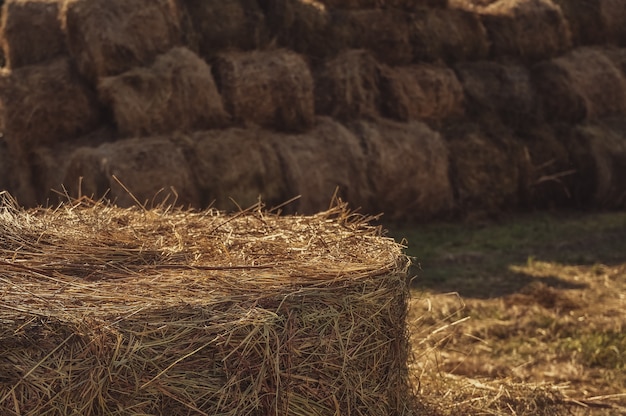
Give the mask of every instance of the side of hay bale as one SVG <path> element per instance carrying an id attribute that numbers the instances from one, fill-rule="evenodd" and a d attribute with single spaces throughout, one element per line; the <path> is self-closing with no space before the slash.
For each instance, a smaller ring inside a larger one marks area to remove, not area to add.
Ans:
<path id="1" fill-rule="evenodd" d="M 449 175 L 448 149 L 441 135 L 431 129 L 425 124 L 417 121 L 402 123 L 382 119 L 377 121 L 360 121 L 351 123 L 348 127 L 360 138 L 366 159 L 368 183 L 373 193 L 373 197 L 366 212 L 384 213 L 385 220 L 422 221 L 449 214 L 453 207 L 453 198 Z"/>
<path id="2" fill-rule="evenodd" d="M 180 14 L 175 2 L 168 0 L 68 0 L 65 5 L 64 22 L 69 50 L 81 74 L 94 83 L 97 78 L 119 74 L 134 67 L 147 65 L 158 55 L 179 44 L 181 39 L 180 26 Z"/>
<path id="3" fill-rule="evenodd" d="M 510 56 L 531 62 L 558 56 L 571 48 L 572 44 L 569 27 L 559 7 L 554 5 L 550 0 L 501 0 L 485 8 L 481 13 L 481 18 L 492 43 L 492 55 L 499 56 Z"/>
<path id="4" fill-rule="evenodd" d="M 236 120 L 253 122 L 261 126 L 284 131 L 304 131 L 313 124 L 315 113 L 314 102 L 313 79 L 307 62 L 299 55 L 286 50 L 280 50 L 245 52 L 233 52 L 220 54 L 215 63 L 215 75 L 226 109 Z"/>
<path id="5" fill-rule="evenodd" d="M 328 117 L 318 117 L 315 125 L 310 131 L 300 135 L 273 135 L 265 139 L 271 142 L 282 167 L 282 177 L 286 178 L 288 194 L 289 198 L 300 195 L 299 199 L 285 207 L 282 211 L 289 213 L 311 214 L 328 209 L 334 195 L 349 203 L 353 208 L 363 208 L 370 214 L 369 205 L 372 195 L 366 175 L 367 162 L 358 138 L 342 125 Z"/>
<path id="6" fill-rule="evenodd" d="M 600 49 L 584 48 L 579 48 L 564 56 L 536 65 L 532 70 L 532 79 L 544 108 L 546 116 L 550 119 L 574 122 L 617 114 L 626 114 L 626 81 L 622 73 L 606 55 Z"/>
<path id="7" fill-rule="evenodd" d="M 71 197 L 85 196 L 97 198 L 105 197 L 121 206 L 134 206 L 138 203 L 149 207 L 158 205 L 162 203 L 196 207 L 200 207 L 200 198 L 197 185 L 185 155 L 183 146 L 168 138 L 162 137 L 129 139 L 105 144 L 98 147 L 81 147 L 76 149 L 69 158 L 63 182 Z"/>
<path id="8" fill-rule="evenodd" d="M 200 189 L 202 206 L 211 206 L 218 209 L 231 211 L 237 208 L 235 204 L 245 209 L 261 201 L 268 207 L 277 206 L 293 196 L 288 194 L 286 179 L 283 174 L 279 158 L 268 137 L 276 133 L 252 128 L 233 128 L 224 130 L 196 131 L 190 138 L 189 163 Z"/>
<path id="9" fill-rule="evenodd" d="M 410 30 L 410 37 L 413 50 L 413 61 L 435 61 L 442 60 L 446 62 L 453 62 L 469 60 L 476 60 L 486 58 L 489 54 L 490 43 L 485 29 L 478 14 L 460 9 L 426 9 L 421 11 L 417 11 L 411 15 Z"/>
<path id="10" fill-rule="evenodd" d="M 433 121 L 441 120 L 451 117 L 461 116 L 464 112 L 464 95 L 462 87 L 454 72 L 450 68 L 440 65 L 423 64 L 403 67 L 387 68 L 381 72 L 380 83 L 382 111 L 385 116 L 402 121 L 414 120 Z"/>
<path id="11" fill-rule="evenodd" d="M 184 131 L 224 126 L 229 118 L 223 107 L 222 99 L 217 90 L 210 67 L 188 48 L 177 47 L 158 57 L 151 67 L 135 68 L 117 76 L 101 78 L 98 85 L 100 100 L 112 108 L 115 122 L 120 134 L 127 137 L 157 135 L 177 130 Z"/>
<path id="12" fill-rule="evenodd" d="M 485 113 L 495 114 L 509 125 L 522 129 L 530 125 L 534 125 L 542 119 L 542 113 L 534 86 L 531 81 L 530 72 L 524 65 L 502 63 L 491 61 L 480 61 L 456 64 L 455 68 L 466 96 L 468 113 L 475 117 L 482 117 Z"/>
<path id="13" fill-rule="evenodd" d="M 359 118 L 374 118 L 379 116 L 381 101 L 379 85 L 381 66 L 368 51 L 360 50 L 348 50 L 331 60 L 326 62 L 322 68 L 316 73 L 315 88 L 315 105 L 317 114 L 328 115 L 343 120 L 347 120 Z"/>
<path id="14" fill-rule="evenodd" d="M 37 64 L 67 53 L 67 49 L 65 41 L 65 36 L 61 28 L 60 11 L 62 4 L 61 0 L 9 0 L 3 3 L 2 22 L 0 28 L 0 44 L 4 52 L 7 67 L 18 68 L 23 66 Z"/>
<path id="15" fill-rule="evenodd" d="M 182 10 L 189 16 L 192 26 L 192 33 L 188 35 L 196 41 L 199 53 L 204 59 L 212 59 L 219 51 L 231 49 L 242 50 L 251 50 L 265 46 L 269 41 L 268 31 L 265 22 L 265 17 L 256 0 L 233 0 L 229 1 L 213 0 L 181 0 Z"/>

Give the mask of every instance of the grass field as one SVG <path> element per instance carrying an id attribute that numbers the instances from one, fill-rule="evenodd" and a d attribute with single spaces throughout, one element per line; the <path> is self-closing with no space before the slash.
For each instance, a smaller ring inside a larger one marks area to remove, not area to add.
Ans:
<path id="1" fill-rule="evenodd" d="M 471 224 L 432 224 L 410 228 L 391 228 L 390 234 L 399 239 L 406 239 L 407 253 L 414 258 L 413 297 L 409 322 L 415 354 L 414 379 L 425 406 L 434 414 L 620 415 L 626 412 L 626 212 L 584 214 L 559 212 L 555 214 L 542 213 Z"/>

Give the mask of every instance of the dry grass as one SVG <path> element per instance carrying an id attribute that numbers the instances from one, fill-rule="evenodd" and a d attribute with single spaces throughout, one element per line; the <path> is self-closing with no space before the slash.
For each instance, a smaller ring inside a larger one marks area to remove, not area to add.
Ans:
<path id="1" fill-rule="evenodd" d="M 369 219 L 348 212 L 342 203 L 318 215 L 282 217 L 255 208 L 228 216 L 215 211 L 192 212 L 167 209 L 123 209 L 87 200 L 71 202 L 56 209 L 20 210 L 5 193 L 0 208 L 0 250 L 2 254 L 0 280 L 0 407 L 2 415 L 131 414 L 204 415 L 248 415 L 409 414 L 412 401 L 407 381 L 408 346 L 406 328 L 408 289 L 406 277 L 407 259 L 395 240 L 381 236 L 380 229 L 369 225 Z"/>

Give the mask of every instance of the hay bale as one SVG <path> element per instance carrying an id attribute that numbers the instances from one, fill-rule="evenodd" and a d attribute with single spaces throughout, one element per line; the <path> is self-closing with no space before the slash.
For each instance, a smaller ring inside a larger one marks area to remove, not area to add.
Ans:
<path id="1" fill-rule="evenodd" d="M 223 210 L 233 210 L 237 203 L 240 207 L 247 208 L 259 202 L 259 197 L 267 207 L 277 206 L 293 196 L 288 194 L 286 181 L 281 168 L 281 163 L 270 139 L 272 132 L 249 128 L 232 128 L 219 130 L 199 131 L 191 136 L 192 147 L 188 157 L 190 165 L 200 189 L 203 206 L 210 206 Z"/>
<path id="2" fill-rule="evenodd" d="M 180 43 L 180 14 L 175 2 L 168 0 L 68 0 L 65 5 L 64 22 L 70 52 L 81 74 L 94 83 L 98 77 L 117 75 L 134 67 L 147 65 L 158 55 L 165 52 Z"/>
<path id="3" fill-rule="evenodd" d="M 232 49 L 243 50 L 252 50 L 265 46 L 269 41 L 268 31 L 265 22 L 265 17 L 256 0 L 232 0 L 228 1 L 216 0 L 181 0 L 184 12 L 189 16 L 192 26 L 192 37 L 196 40 L 200 56 L 206 59 L 214 57 L 219 51 Z"/>
<path id="4" fill-rule="evenodd" d="M 467 110 L 474 118 L 479 117 L 486 113 L 495 114 L 508 124 L 516 128 L 523 128 L 529 125 L 533 125 L 542 119 L 542 115 L 537 96 L 531 81 L 530 72 L 525 66 L 491 61 L 480 61 L 456 64 L 455 69 L 462 84 L 467 100 Z"/>
<path id="5" fill-rule="evenodd" d="M 282 175 L 286 180 L 287 189 L 289 197 L 300 195 L 298 200 L 284 208 L 284 212 L 310 214 L 328 209 L 334 194 L 354 207 L 359 207 L 367 213 L 373 213 L 371 203 L 373 196 L 367 177 L 367 162 L 358 138 L 342 125 L 327 117 L 320 117 L 313 128 L 308 132 L 300 135 L 275 135 L 266 138 L 273 146 L 282 168 Z"/>
<path id="6" fill-rule="evenodd" d="M 178 47 L 158 56 L 151 67 L 135 68 L 120 75 L 99 79 L 98 90 L 101 101 L 112 108 L 115 122 L 121 135 L 131 137 L 157 135 L 177 130 L 184 131 L 224 126 L 229 118 L 223 107 L 222 99 L 218 92 L 209 66 L 188 48 Z"/>
<path id="7" fill-rule="evenodd" d="M 176 210 L 144 211 L 91 203 L 66 205 L 54 210 L 20 211 L 8 201 L 0 206 L 1 251 L 5 278 L 0 281 L 0 346 L 6 359 L 0 363 L 0 413 L 5 414 L 148 414 L 179 415 L 201 414 L 262 415 L 312 414 L 410 414 L 413 397 L 409 389 L 407 361 L 409 350 L 406 321 L 409 292 L 407 274 L 408 260 L 399 244 L 342 206 L 314 216 L 277 216 L 260 210 L 228 216 L 215 211 L 189 212 Z"/>
<path id="8" fill-rule="evenodd" d="M 59 17 L 62 1 L 58 0 L 9 0 L 3 5 L 2 22 L 0 29 L 0 42 L 6 61 L 6 66 L 13 69 L 42 62 L 67 53 L 64 34 L 61 28 L 61 23 Z"/>
<path id="9" fill-rule="evenodd" d="M 588 0 L 582 1 L 560 0 L 552 0 L 562 9 L 571 29 L 573 41 L 575 45 L 584 45 L 613 43 L 626 46 L 626 29 L 623 24 L 626 18 L 626 4 L 620 0 Z"/>
<path id="10" fill-rule="evenodd" d="M 626 22 L 626 3 L 619 0 L 601 0 L 601 15 L 605 30 L 607 42 L 613 44 L 623 47 L 626 47 L 626 25 L 623 23 Z"/>
<path id="11" fill-rule="evenodd" d="M 284 131 L 302 131 L 307 129 L 313 124 L 315 112 L 314 106 L 313 81 L 308 65 L 300 55 L 286 50 L 270 50 L 272 51 L 234 52 L 220 54 L 215 64 L 217 82 L 220 88 L 226 109 L 236 120 L 253 122 L 261 126 Z"/>
<path id="12" fill-rule="evenodd" d="M 84 195 L 99 198 L 104 197 L 122 206 L 132 206 L 139 203 L 145 206 L 156 206 L 162 203 L 199 207 L 200 201 L 198 190 L 193 174 L 185 156 L 185 146 L 167 137 L 154 137 L 152 138 L 136 138 L 104 144 L 98 147 L 81 147 L 76 149 L 69 158 L 63 182 L 72 197 Z"/>
<path id="13" fill-rule="evenodd" d="M 510 132 L 498 126 L 481 125 L 471 122 L 466 122 L 448 126 L 443 132 L 450 152 L 451 180 L 457 206 L 461 213 L 465 215 L 492 215 L 500 212 L 504 209 L 515 207 L 518 203 L 520 198 L 521 185 L 527 183 L 525 176 L 528 172 L 527 161 L 523 147 L 517 142 Z"/>
<path id="14" fill-rule="evenodd" d="M 579 48 L 564 56 L 536 65 L 532 72 L 533 81 L 548 118 L 554 120 L 560 120 L 573 122 L 607 116 L 614 114 L 626 114 L 626 80 L 621 72 L 601 50 L 589 48 Z"/>
<path id="15" fill-rule="evenodd" d="M 346 120 L 361 118 L 375 118 L 379 116 L 381 101 L 379 85 L 381 67 L 368 51 L 361 50 L 349 50 L 342 53 L 334 59 L 326 62 L 316 75 L 315 84 L 315 106 L 317 114 L 329 115 L 335 118 Z"/>
<path id="16" fill-rule="evenodd" d="M 492 43 L 492 54 L 496 56 L 511 56 L 519 58 L 525 61 L 537 61 L 560 55 L 571 48 L 571 34 L 567 23 L 559 7 L 554 5 L 550 0 L 500 0 L 485 8 L 481 13 L 482 22 L 486 28 Z"/>
<path id="17" fill-rule="evenodd" d="M 428 9 L 417 11 L 411 15 L 410 30 L 410 40 L 412 45 L 414 61 L 435 61 L 442 60 L 448 62 L 483 59 L 488 56 L 490 46 L 486 30 L 478 14 L 459 9 Z"/>
<path id="18" fill-rule="evenodd" d="M 334 41 L 341 45 L 342 50 L 350 48 L 355 49 L 368 49 L 378 61 L 393 65 L 407 64 L 413 61 L 413 52 L 411 44 L 410 15 L 403 11 L 394 9 L 372 9 L 368 10 L 345 11 L 333 13 L 332 30 Z"/>
<path id="19" fill-rule="evenodd" d="M 441 65 L 422 64 L 403 67 L 387 68 L 381 72 L 380 83 L 382 110 L 385 116 L 402 121 L 414 120 L 435 121 L 462 115 L 464 111 L 464 100 L 463 89 L 454 72 L 450 68 Z"/>
<path id="20" fill-rule="evenodd" d="M 452 192 L 448 172 L 449 168 L 447 148 L 440 134 L 432 130 L 425 124 L 420 122 L 400 123 L 382 119 L 375 122 L 360 121 L 352 123 L 348 126 L 360 139 L 365 153 L 368 183 L 374 197 L 367 211 L 376 213 L 383 212 L 385 220 L 422 221 L 445 215 L 451 211 L 453 203 Z"/>

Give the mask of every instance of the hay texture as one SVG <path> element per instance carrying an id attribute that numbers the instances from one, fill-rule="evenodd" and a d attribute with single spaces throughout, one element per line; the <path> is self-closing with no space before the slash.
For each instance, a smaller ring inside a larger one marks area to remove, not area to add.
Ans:
<path id="1" fill-rule="evenodd" d="M 508 125 L 522 129 L 530 125 L 535 125 L 543 117 L 539 104 L 536 91 L 531 81 L 530 72 L 527 67 L 519 64 L 510 64 L 493 61 L 480 61 L 456 64 L 455 69 L 467 99 L 467 110 L 472 117 L 479 118 L 487 114 L 496 115 Z"/>
<path id="2" fill-rule="evenodd" d="M 315 114 L 313 88 L 313 79 L 307 62 L 299 55 L 287 50 L 280 49 L 267 51 L 235 52 L 220 54 L 215 64 L 216 75 L 226 109 L 236 120 L 252 122 L 261 126 L 283 131 L 304 131 L 313 124 Z"/>
<path id="3" fill-rule="evenodd" d="M 147 65 L 158 55 L 179 44 L 181 38 L 180 27 L 180 14 L 175 2 L 168 0 L 68 0 L 65 6 L 64 23 L 70 52 L 81 74 L 94 83 L 100 77 L 117 75 L 134 67 Z"/>
<path id="4" fill-rule="evenodd" d="M 571 48 L 571 34 L 567 23 L 559 7 L 554 5 L 550 0 L 500 0 L 485 8 L 481 13 L 482 22 L 486 28 L 492 43 L 492 55 L 497 56 L 508 56 L 518 58 L 523 61 L 530 62 L 546 59 L 560 55 Z"/>
<path id="5" fill-rule="evenodd" d="M 153 65 L 133 69 L 117 76 L 102 78 L 98 85 L 99 98 L 110 107 L 114 116 L 115 123 L 121 135 L 129 137 L 157 135 L 177 130 L 184 131 L 224 126 L 228 119 L 209 66 L 193 52 L 186 48 L 177 47 L 157 57 Z"/>
<path id="6" fill-rule="evenodd" d="M 626 16 L 626 4 L 620 0 L 591 0 L 581 1 L 559 0 L 552 0 L 561 7 L 571 29 L 573 41 L 577 45 L 586 45 L 612 43 L 626 46 L 626 29 L 624 23 Z"/>
<path id="7" fill-rule="evenodd" d="M 246 208 L 256 204 L 261 200 L 269 207 L 276 206 L 295 196 L 288 193 L 286 180 L 280 162 L 270 138 L 277 133 L 256 128 L 230 128 L 195 132 L 189 138 L 188 160 L 199 187 L 203 206 L 211 206 L 218 209 L 232 211 L 239 207 Z"/>
<path id="8" fill-rule="evenodd" d="M 427 64 L 422 64 L 403 67 L 387 68 L 381 72 L 380 83 L 382 110 L 385 116 L 402 121 L 416 120 L 431 121 L 437 121 L 452 117 L 458 117 L 464 113 L 464 97 L 463 88 L 454 72 L 447 66 Z"/>
<path id="9" fill-rule="evenodd" d="M 41 63 L 42 62 L 67 53 L 64 33 L 61 28 L 60 11 L 63 2 L 59 0 L 11 0 L 4 2 L 0 29 L 0 43 L 4 53 L 7 67 L 14 68 Z"/>
<path id="10" fill-rule="evenodd" d="M 96 198 L 106 198 L 121 206 L 131 206 L 139 204 L 150 207 L 162 204 L 199 207 L 199 195 L 194 177 L 185 155 L 184 146 L 173 139 L 162 137 L 130 139 L 109 143 L 96 147 L 79 147 L 70 156 L 63 182 L 70 195 L 76 198 L 83 195 Z"/>
<path id="11" fill-rule="evenodd" d="M 318 0 L 329 9 L 351 9 L 386 8 L 396 8 L 408 11 L 415 10 L 416 8 L 431 7 L 446 7 L 448 3 L 448 0 Z"/>
<path id="12" fill-rule="evenodd" d="M 347 120 L 361 118 L 377 118 L 380 113 L 380 78 L 381 66 L 367 50 L 348 50 L 328 62 L 316 73 L 315 88 L 315 105 L 317 113 L 330 116 L 342 120 Z"/>
<path id="13" fill-rule="evenodd" d="M 417 11 L 411 15 L 410 28 L 410 40 L 412 45 L 414 61 L 438 61 L 453 62 L 486 58 L 489 54 L 490 46 L 486 30 L 478 14 L 459 9 L 440 9 L 434 8 Z"/>
<path id="14" fill-rule="evenodd" d="M 342 206 L 310 217 L 281 217 L 255 210 L 228 217 L 215 211 L 198 212 L 124 209 L 89 203 L 66 205 L 54 210 L 22 211 L 5 201 L 0 216 L 3 275 L 0 281 L 0 345 L 6 360 L 1 361 L 0 408 L 3 414 L 96 415 L 100 414 L 229 415 L 343 414 L 358 415 L 409 414 L 406 320 L 408 295 L 406 269 L 408 261 L 397 242 L 383 236 L 363 218 L 349 213 Z"/>
<path id="15" fill-rule="evenodd" d="M 388 220 L 421 221 L 448 214 L 451 210 L 453 203 L 449 172 L 448 150 L 442 136 L 423 123 L 415 121 L 408 123 L 400 123 L 382 119 L 374 122 L 362 121 L 352 123 L 348 126 L 360 140 L 365 153 L 368 181 L 373 196 L 367 212 L 384 213 L 384 218 Z"/>
<path id="16" fill-rule="evenodd" d="M 626 81 L 623 74 L 606 55 L 602 50 L 590 48 L 579 48 L 564 56 L 539 64 L 533 68 L 533 80 L 545 110 L 547 117 L 553 120 L 559 120 L 573 122 L 626 113 Z"/>
<path id="17" fill-rule="evenodd" d="M 252 50 L 265 46 L 269 41 L 269 37 L 264 14 L 256 0 L 232 0 L 228 1 L 216 0 L 181 0 L 182 10 L 189 16 L 192 26 L 192 33 L 187 35 L 197 43 L 199 54 L 206 59 L 214 57 L 218 52 L 229 49 L 244 50 Z"/>

